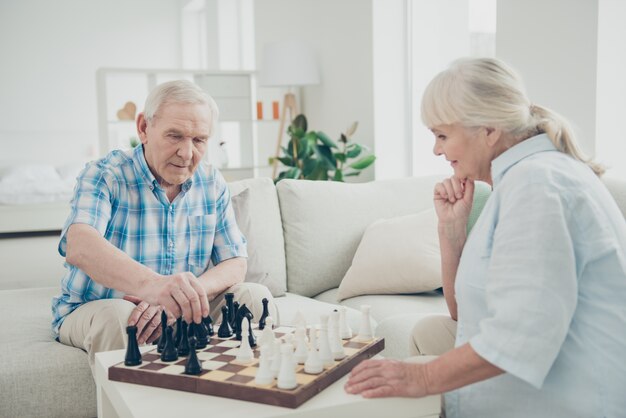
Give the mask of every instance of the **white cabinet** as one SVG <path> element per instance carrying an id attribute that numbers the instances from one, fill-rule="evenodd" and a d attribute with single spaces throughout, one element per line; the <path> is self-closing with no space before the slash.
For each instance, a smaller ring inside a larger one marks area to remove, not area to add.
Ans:
<path id="1" fill-rule="evenodd" d="M 194 82 L 212 96 L 218 105 L 220 112 L 219 122 L 210 141 L 206 157 L 207 162 L 216 165 L 228 180 L 271 175 L 268 159 L 273 153 L 278 132 L 278 124 L 276 120 L 266 119 L 256 120 L 257 91 L 255 73 L 247 71 L 204 71 L 140 69 L 102 68 L 97 71 L 97 83 L 99 138 L 99 152 L 102 157 L 112 150 L 129 148 L 132 142 L 137 140 L 135 121 L 119 119 L 118 113 L 128 101 L 136 105 L 136 113 L 142 111 L 148 92 L 157 85 L 163 82 L 178 79 L 184 79 Z"/>

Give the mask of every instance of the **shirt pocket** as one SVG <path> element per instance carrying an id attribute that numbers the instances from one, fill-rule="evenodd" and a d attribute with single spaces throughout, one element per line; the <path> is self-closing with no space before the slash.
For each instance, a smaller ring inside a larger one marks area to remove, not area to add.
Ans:
<path id="1" fill-rule="evenodd" d="M 188 218 L 189 226 L 189 249 L 188 262 L 190 271 L 197 276 L 207 270 L 209 264 L 212 251 L 216 226 L 216 215 L 213 214 L 198 216 L 191 216 Z"/>

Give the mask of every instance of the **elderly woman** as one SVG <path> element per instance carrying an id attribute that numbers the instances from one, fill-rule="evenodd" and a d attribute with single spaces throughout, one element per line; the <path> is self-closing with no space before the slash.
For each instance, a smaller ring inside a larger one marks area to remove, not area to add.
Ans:
<path id="1" fill-rule="evenodd" d="M 600 178 L 603 169 L 585 158 L 577 147 L 573 133 L 561 117 L 529 100 L 518 75 L 498 59 L 461 59 L 431 80 L 422 101 L 422 119 L 435 135 L 434 153 L 449 160 L 455 175 L 434 187 L 434 204 L 438 215 L 444 295 L 449 309 L 448 330 L 457 322 L 455 347 L 427 363 L 369 360 L 354 368 L 346 385 L 347 392 L 370 397 L 400 396 L 417 397 L 445 392 L 445 412 L 448 417 L 602 417 L 625 416 L 626 402 L 626 222 Z M 494 189 L 469 237 L 465 232 L 476 180 L 487 182 Z"/>

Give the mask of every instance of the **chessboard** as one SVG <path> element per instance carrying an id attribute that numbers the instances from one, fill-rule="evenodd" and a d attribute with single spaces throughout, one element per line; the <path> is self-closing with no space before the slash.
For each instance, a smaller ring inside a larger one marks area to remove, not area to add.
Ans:
<path id="1" fill-rule="evenodd" d="M 291 390 L 279 389 L 275 380 L 269 385 L 259 385 L 254 382 L 259 363 L 259 346 L 253 348 L 254 360 L 246 364 L 237 364 L 236 353 L 240 344 L 234 337 L 224 339 L 218 338 L 216 333 L 211 339 L 207 348 L 197 350 L 197 356 L 202 364 L 202 372 L 198 375 L 184 375 L 186 357 L 181 357 L 175 362 L 162 362 L 156 348 L 142 354 L 142 363 L 137 366 L 127 366 L 122 362 L 109 368 L 109 376 L 110 380 L 237 399 L 290 408 L 296 408 L 351 371 L 353 367 L 363 360 L 370 358 L 384 349 L 384 338 L 374 338 L 368 341 L 360 341 L 358 337 L 342 340 L 346 357 L 325 368 L 321 373 L 316 375 L 304 373 L 304 365 L 298 365 L 296 369 L 297 386 Z M 282 326 L 273 330 L 277 339 L 294 332 L 295 328 Z M 255 323 L 253 331 L 258 337 L 260 333 Z"/>

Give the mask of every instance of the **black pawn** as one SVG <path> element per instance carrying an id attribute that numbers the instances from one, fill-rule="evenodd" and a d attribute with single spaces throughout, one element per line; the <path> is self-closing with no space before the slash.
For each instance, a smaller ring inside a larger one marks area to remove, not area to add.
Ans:
<path id="1" fill-rule="evenodd" d="M 241 325 L 243 318 L 246 314 L 247 308 L 245 304 L 243 304 L 238 310 L 237 314 L 235 318 L 233 326 L 232 326 L 235 337 L 236 340 L 241 341 L 242 339 L 242 330 Z"/>
<path id="2" fill-rule="evenodd" d="M 180 327 L 178 329 L 177 336 L 177 340 L 179 340 L 178 346 L 178 355 L 182 356 L 186 356 L 189 354 L 190 350 L 188 338 L 188 329 L 186 321 L 181 321 Z"/>
<path id="3" fill-rule="evenodd" d="M 222 321 L 218 330 L 218 337 L 221 338 L 229 338 L 233 335 L 233 331 L 228 320 L 228 307 L 223 305 L 222 310 Z"/>
<path id="4" fill-rule="evenodd" d="M 203 322 L 197 323 L 199 324 L 193 323 L 189 325 L 193 330 L 192 334 L 197 340 L 197 349 L 204 349 L 208 345 L 209 339 L 208 333 L 206 328 Z"/>
<path id="5" fill-rule="evenodd" d="M 178 354 L 177 349 L 174 343 L 173 330 L 171 326 L 166 327 L 166 341 L 165 346 L 161 355 L 161 360 L 165 362 L 170 362 L 178 360 Z"/>
<path id="6" fill-rule="evenodd" d="M 182 318 L 177 318 L 176 323 L 175 344 L 177 348 L 180 344 L 181 342 L 182 328 Z"/>
<path id="7" fill-rule="evenodd" d="M 226 305 L 228 309 L 228 312 L 226 317 L 222 316 L 222 323 L 227 320 L 231 325 L 234 319 L 234 293 L 226 293 L 225 296 Z"/>
<path id="8" fill-rule="evenodd" d="M 213 321 L 211 317 L 210 316 L 206 316 L 208 317 L 203 318 L 203 322 L 206 328 L 207 328 L 207 332 L 209 336 L 213 336 L 215 334 L 213 326 Z"/>
<path id="9" fill-rule="evenodd" d="M 235 324 L 237 320 L 237 315 L 239 308 L 239 302 L 235 301 L 233 304 L 233 311 L 232 315 L 230 315 L 232 318 L 231 323 L 230 321 L 231 327 L 235 328 Z"/>
<path id="10" fill-rule="evenodd" d="M 252 323 L 253 315 L 250 313 L 248 313 L 244 316 L 248 319 L 249 333 L 248 338 L 250 346 L 251 347 L 256 347 L 257 343 L 256 342 L 256 338 L 253 332 L 252 327 Z"/>
<path id="11" fill-rule="evenodd" d="M 164 309 L 161 314 L 161 334 L 157 347 L 157 351 L 158 353 L 162 353 L 166 343 L 166 337 L 167 319 L 167 315 Z"/>
<path id="12" fill-rule="evenodd" d="M 258 329 L 262 331 L 265 327 L 266 323 L 266 319 L 269 315 L 268 303 L 268 299 L 263 297 L 262 301 L 263 309 L 261 317 L 259 321 Z"/>
<path id="13" fill-rule="evenodd" d="M 126 330 L 128 337 L 128 343 L 125 358 L 124 364 L 127 366 L 136 366 L 142 364 L 142 359 L 141 354 L 138 347 L 137 338 L 137 326 L 127 326 Z"/>
<path id="14" fill-rule="evenodd" d="M 197 340 L 193 336 L 189 338 L 189 344 L 190 350 L 188 359 L 186 363 L 184 373 L 190 375 L 198 375 L 202 372 L 202 368 L 199 361 L 197 355 L 196 350 Z"/>

